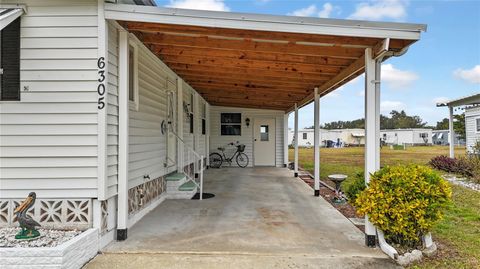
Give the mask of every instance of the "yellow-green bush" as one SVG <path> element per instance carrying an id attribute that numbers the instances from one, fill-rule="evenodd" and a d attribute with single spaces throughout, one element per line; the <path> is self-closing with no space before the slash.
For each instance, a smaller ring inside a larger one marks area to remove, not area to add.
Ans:
<path id="1" fill-rule="evenodd" d="M 435 222 L 442 218 L 443 214 L 443 210 L 447 205 L 451 197 L 451 189 L 448 183 L 438 174 L 431 169 L 425 166 L 413 165 L 399 165 L 397 166 L 388 166 L 383 168 L 372 175 L 367 189 L 360 193 L 354 203 L 359 214 L 367 214 L 371 222 L 380 229 L 384 231 L 386 237 L 390 242 L 407 246 L 414 246 L 418 244 L 421 236 L 430 231 Z"/>

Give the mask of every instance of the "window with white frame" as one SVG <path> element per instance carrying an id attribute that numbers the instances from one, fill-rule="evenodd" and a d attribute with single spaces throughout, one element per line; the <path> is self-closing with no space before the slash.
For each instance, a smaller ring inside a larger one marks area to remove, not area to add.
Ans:
<path id="1" fill-rule="evenodd" d="M 128 70 L 129 92 L 129 98 L 130 108 L 137 110 L 139 105 L 138 88 L 138 50 L 137 45 L 133 42 L 129 42 L 128 59 Z"/>
<path id="2" fill-rule="evenodd" d="M 205 135 L 206 133 L 206 106 L 205 102 L 202 106 L 202 115 L 201 113 L 202 119 L 202 124 L 201 129 L 202 133 L 200 134 Z"/>
<path id="3" fill-rule="evenodd" d="M 480 118 L 477 118 L 476 121 L 476 132 L 479 133 L 480 133 Z"/>
<path id="4" fill-rule="evenodd" d="M 307 133 L 303 133 L 303 139 L 306 140 L 307 140 Z"/>
<path id="5" fill-rule="evenodd" d="M 221 113 L 221 135 L 224 136 L 241 136 L 241 113 Z"/>

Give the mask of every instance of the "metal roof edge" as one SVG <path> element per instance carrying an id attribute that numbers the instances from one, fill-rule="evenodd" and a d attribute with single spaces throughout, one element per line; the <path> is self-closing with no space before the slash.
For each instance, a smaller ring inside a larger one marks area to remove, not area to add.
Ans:
<path id="1" fill-rule="evenodd" d="M 279 31 L 318 34 L 323 34 L 382 38 L 389 37 L 393 38 L 417 40 L 420 38 L 420 33 L 426 31 L 428 25 L 424 24 L 420 24 L 389 22 L 380 22 L 353 20 L 300 17 L 279 15 L 257 14 L 231 12 L 196 10 L 161 7 L 141 6 L 118 4 L 110 4 L 106 3 L 105 10 L 107 19 L 112 19 L 135 20 L 147 22 L 170 23 L 176 24 L 195 25 L 209 27 L 221 27 L 228 28 L 249 29 L 251 28 L 241 28 L 249 23 L 266 24 L 264 29 L 255 28 L 250 30 L 258 30 Z M 336 33 L 322 33 L 321 28 L 337 29 Z M 142 16 L 132 17 L 131 14 L 142 14 Z M 341 31 L 341 29 L 349 29 L 355 32 L 347 31 Z M 173 18 L 182 18 L 181 23 Z M 120 16 L 121 13 L 130 13 L 130 17 L 125 14 Z M 171 20 L 164 21 L 168 16 Z M 285 28 L 277 27 L 284 24 Z M 399 33 L 405 33 L 395 35 L 394 32 Z M 219 24 L 220 20 L 225 23 Z M 117 13 L 115 17 L 113 13 Z M 158 16 L 157 18 L 151 16 Z"/>

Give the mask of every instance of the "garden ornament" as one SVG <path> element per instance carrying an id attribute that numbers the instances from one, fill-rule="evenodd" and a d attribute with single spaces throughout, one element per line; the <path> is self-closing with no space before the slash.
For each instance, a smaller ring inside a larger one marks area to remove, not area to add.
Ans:
<path id="1" fill-rule="evenodd" d="M 40 224 L 27 215 L 28 210 L 34 205 L 36 198 L 36 192 L 31 192 L 25 200 L 16 208 L 14 212 L 16 216 L 22 230 L 16 234 L 15 239 L 33 239 L 39 237 L 40 235 L 39 231 L 34 228 L 40 226 Z"/>

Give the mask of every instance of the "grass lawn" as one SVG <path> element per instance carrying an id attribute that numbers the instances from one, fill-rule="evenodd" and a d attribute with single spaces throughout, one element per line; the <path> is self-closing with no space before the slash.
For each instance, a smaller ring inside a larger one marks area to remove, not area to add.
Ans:
<path id="1" fill-rule="evenodd" d="M 446 213 L 445 218 L 436 225 L 432 234 L 439 245 L 438 255 L 432 259 L 426 259 L 420 264 L 414 266 L 411 268 L 480 268 L 480 193 L 456 186 L 452 186 L 453 190 L 453 201 Z M 364 148 L 321 148 L 321 178 L 325 179 L 329 174 L 339 173 L 348 174 L 350 181 L 356 173 L 364 170 Z M 381 150 L 381 165 L 407 164 L 411 163 L 422 164 L 427 164 L 432 157 L 439 155 L 448 155 L 448 147 L 442 146 L 434 146 L 430 147 L 410 147 L 405 150 L 395 150 L 385 147 Z M 313 149 L 300 148 L 299 153 L 299 165 L 313 173 Z M 456 156 L 465 154 L 464 148 L 456 148 Z M 289 156 L 293 161 L 293 149 L 290 149 Z"/>

